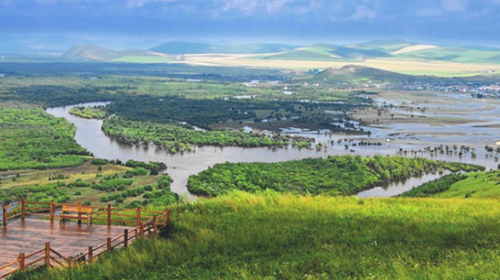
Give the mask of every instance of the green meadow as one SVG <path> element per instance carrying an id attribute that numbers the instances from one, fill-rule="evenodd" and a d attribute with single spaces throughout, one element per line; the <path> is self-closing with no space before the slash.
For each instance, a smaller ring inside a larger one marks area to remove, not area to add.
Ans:
<path id="1" fill-rule="evenodd" d="M 484 171 L 482 172 L 454 175 L 449 175 L 423 185 L 403 195 L 405 196 L 422 197 L 453 198 L 500 198 L 500 171 Z"/>
<path id="2" fill-rule="evenodd" d="M 148 241 L 139 241 L 127 250 L 117 250 L 100 259 L 92 265 L 63 270 L 36 271 L 16 276 L 12 279 L 496 279 L 500 269 L 499 224 L 500 210 L 497 199 L 468 200 L 460 199 L 364 199 L 345 197 L 300 196 L 267 191 L 257 194 L 235 192 L 216 198 L 175 205 L 172 223 L 164 237 Z"/>

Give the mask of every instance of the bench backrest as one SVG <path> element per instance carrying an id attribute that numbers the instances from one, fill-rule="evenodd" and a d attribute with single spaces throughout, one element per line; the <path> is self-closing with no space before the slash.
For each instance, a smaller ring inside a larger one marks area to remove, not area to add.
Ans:
<path id="1" fill-rule="evenodd" d="M 93 210 L 93 208 L 89 206 L 65 205 L 63 205 L 62 208 L 62 212 L 72 212 L 81 213 L 92 214 Z"/>

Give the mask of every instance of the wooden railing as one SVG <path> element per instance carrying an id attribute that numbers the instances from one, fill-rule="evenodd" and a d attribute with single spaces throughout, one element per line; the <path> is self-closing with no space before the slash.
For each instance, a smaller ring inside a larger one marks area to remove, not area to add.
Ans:
<path id="1" fill-rule="evenodd" d="M 109 205 L 106 207 L 93 207 L 98 214 L 100 211 L 101 218 L 93 218 L 93 220 L 104 221 L 109 227 L 113 223 L 128 224 L 133 223 L 138 225 L 131 230 L 125 229 L 123 234 L 115 237 L 108 237 L 106 242 L 95 247 L 89 246 L 87 252 L 81 254 L 73 257 L 67 257 L 58 252 L 50 246 L 50 243 L 45 243 L 45 247 L 29 254 L 20 253 L 17 259 L 7 264 L 0 267 L 0 279 L 5 278 L 19 271 L 25 271 L 27 268 L 40 265 L 44 265 L 50 268 L 59 267 L 71 267 L 92 262 L 101 255 L 115 248 L 127 248 L 133 240 L 142 239 L 148 239 L 154 236 L 157 236 L 160 230 L 167 226 L 170 220 L 170 210 L 162 211 L 156 211 L 142 210 L 139 208 L 133 210 L 113 208 Z M 7 228 L 7 221 L 20 216 L 23 220 L 26 215 L 46 215 L 47 210 L 49 213 L 49 220 L 53 223 L 57 208 L 62 206 L 61 204 L 33 202 L 28 202 L 23 200 L 19 205 L 20 210 L 16 207 L 8 211 L 9 206 L 3 206 L 3 226 Z M 134 211 L 134 215 L 122 213 L 128 211 Z M 37 207 L 40 205 L 48 205 L 48 207 Z M 32 207 L 27 207 L 27 205 L 36 205 Z M 113 217 L 120 217 L 120 219 L 113 219 Z M 141 222 L 146 218 L 147 222 Z M 9 272 L 3 273 L 4 270 Z"/>
<path id="2" fill-rule="evenodd" d="M 139 226 L 140 223 L 151 219 L 155 216 L 165 213 L 165 211 L 154 211 L 142 209 L 139 207 L 132 209 L 115 208 L 108 204 L 106 207 L 85 206 L 93 209 L 92 220 L 109 226 L 113 224 L 130 225 Z M 23 199 L 16 206 L 12 207 L 8 205 L 4 205 L 2 208 L 2 226 L 7 228 L 8 220 L 21 217 L 22 221 L 28 215 L 39 215 L 47 217 L 52 222 L 60 216 L 63 206 L 78 207 L 84 207 L 79 203 L 74 205 L 66 204 L 55 204 L 53 201 L 49 202 L 35 202 L 27 201 Z M 68 220 L 75 220 L 80 224 L 82 220 L 77 218 L 72 218 Z"/>

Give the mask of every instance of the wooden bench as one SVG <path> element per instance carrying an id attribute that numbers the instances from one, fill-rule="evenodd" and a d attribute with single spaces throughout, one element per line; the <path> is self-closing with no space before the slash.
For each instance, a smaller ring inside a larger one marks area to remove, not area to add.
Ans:
<path id="1" fill-rule="evenodd" d="M 93 208 L 89 206 L 75 205 L 64 205 L 63 204 L 61 213 L 59 216 L 60 223 L 64 223 L 66 219 L 74 219 L 78 220 L 78 224 L 81 224 L 81 220 L 86 220 L 87 225 L 91 225 L 92 223 L 92 218 Z"/>

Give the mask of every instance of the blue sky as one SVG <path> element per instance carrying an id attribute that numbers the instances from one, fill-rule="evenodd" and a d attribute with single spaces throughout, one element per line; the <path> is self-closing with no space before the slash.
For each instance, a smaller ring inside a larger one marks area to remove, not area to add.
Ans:
<path id="1" fill-rule="evenodd" d="M 357 42 L 379 39 L 400 39 L 423 42 L 500 45 L 500 0 L 284 0 L 80 0 L 0 0 L 0 34 L 17 36 L 36 35 L 60 35 L 81 38 L 133 38 L 139 40 L 153 39 L 157 41 L 180 40 L 248 42 L 256 41 L 263 42 L 299 43 L 304 44 L 318 42 L 340 43 Z"/>

